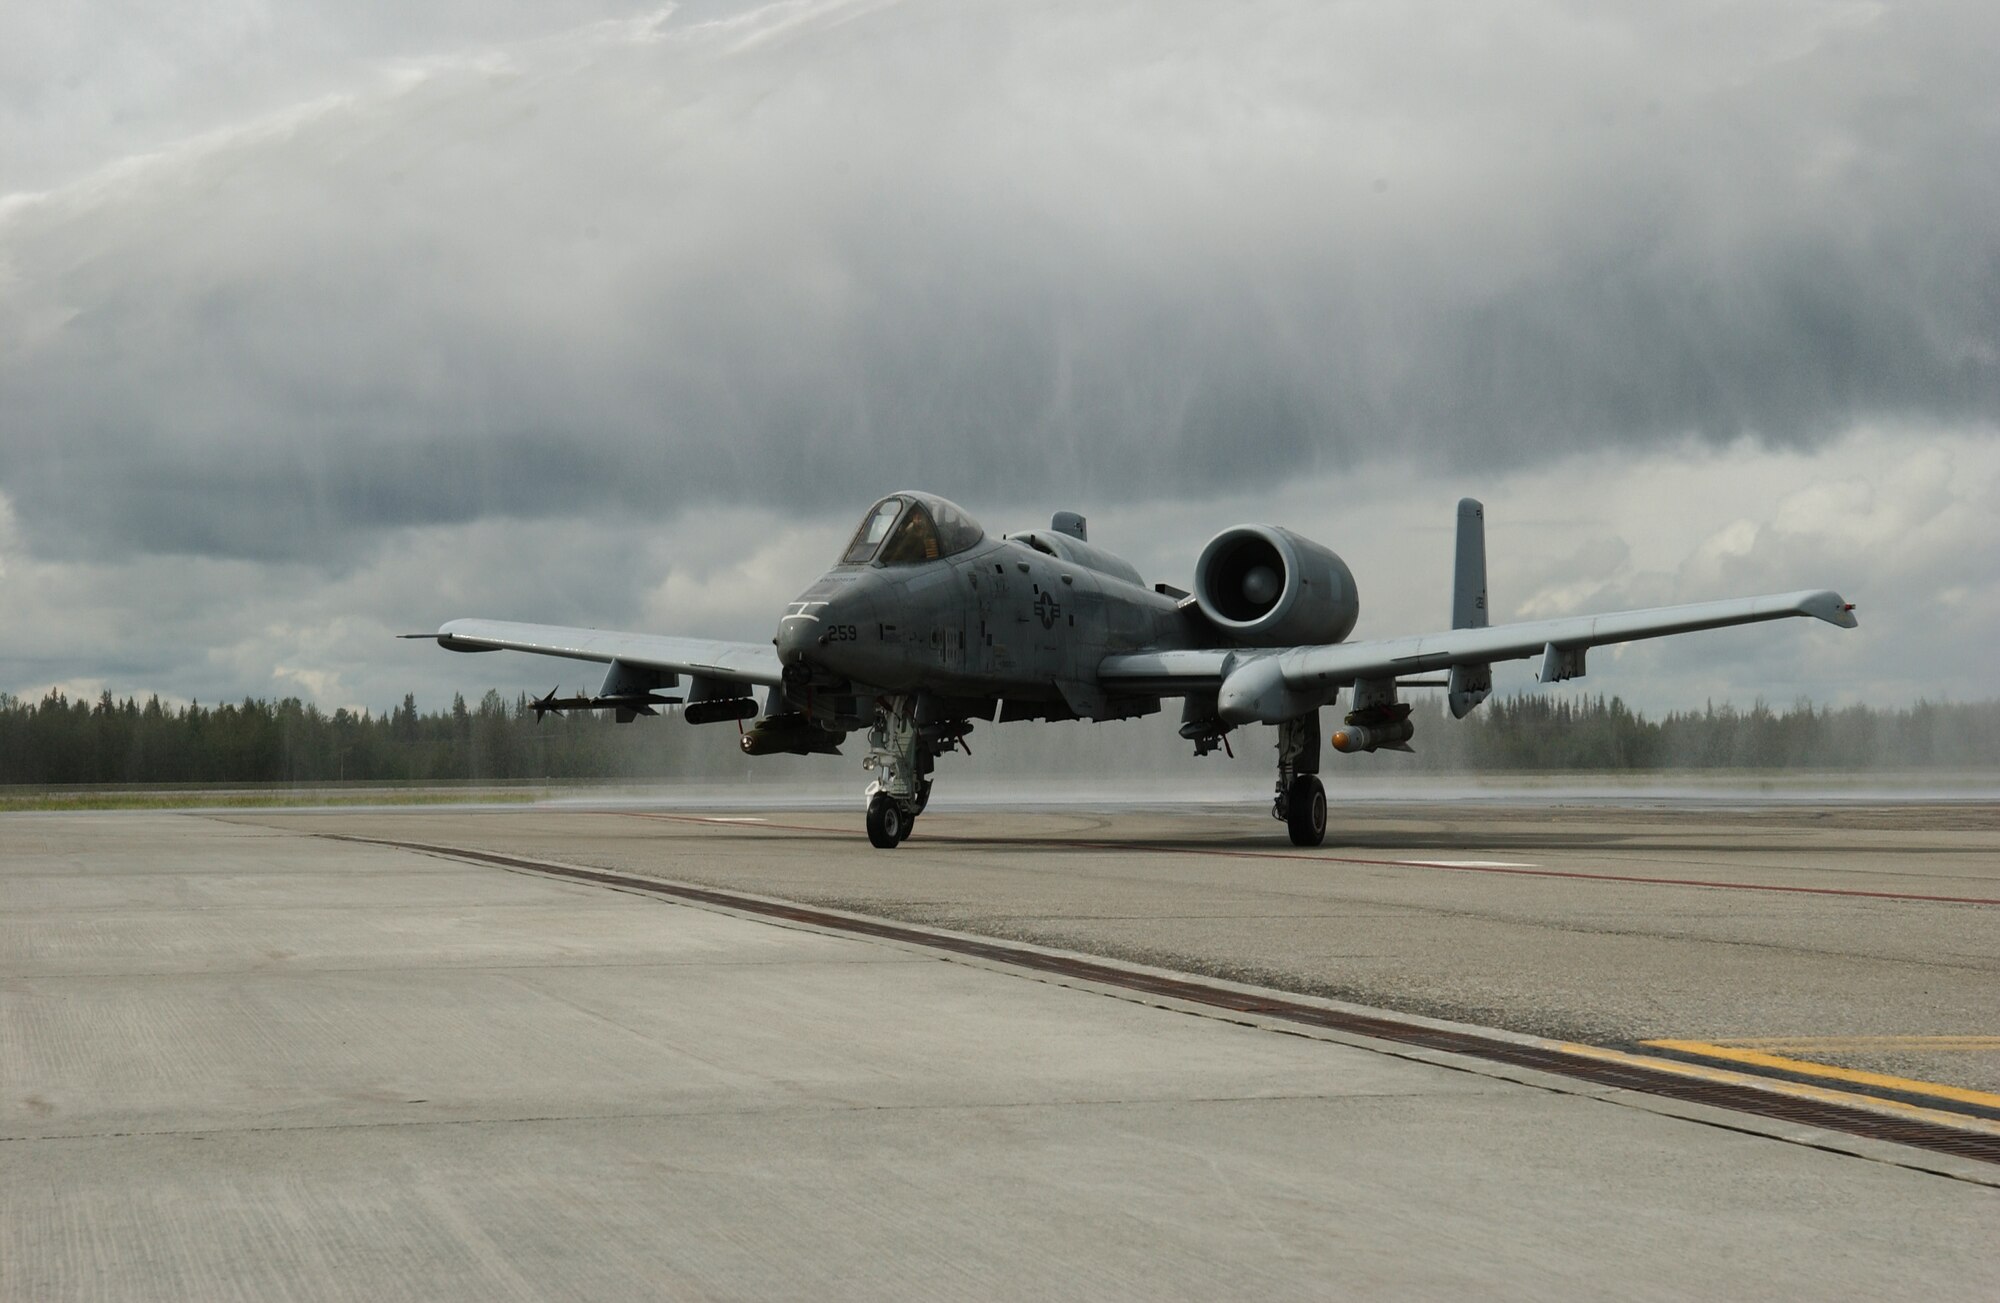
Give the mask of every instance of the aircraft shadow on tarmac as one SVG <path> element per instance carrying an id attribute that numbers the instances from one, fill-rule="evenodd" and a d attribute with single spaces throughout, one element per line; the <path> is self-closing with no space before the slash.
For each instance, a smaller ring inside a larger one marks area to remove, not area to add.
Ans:
<path id="1" fill-rule="evenodd" d="M 1093 851 L 1200 853 L 1204 851 L 1274 853 L 1305 859 L 1320 857 L 1338 858 L 1342 852 L 1421 853 L 1429 855 L 1602 849 L 1614 846 L 1622 850 L 1725 850 L 1738 853 L 1746 847 L 1742 839 L 1710 845 L 1585 833 L 1504 834 L 1477 838 L 1419 833 L 1367 834 L 1346 838 L 1331 829 L 1324 847 L 1302 849 L 1291 844 L 1282 825 L 1274 825 L 1269 832 L 1178 836 L 1166 831 L 1141 832 L 1080 827 L 1061 831 L 982 835 L 920 827 L 905 848 L 915 852 L 927 846 L 993 849 L 1026 848 Z M 839 839 L 852 836 L 847 830 L 785 830 L 806 840 Z"/>
<path id="2" fill-rule="evenodd" d="M 1782 852 L 1798 848 L 1797 838 L 1774 834 L 1754 834 L 1699 840 L 1671 836 L 1549 831 L 1498 833 L 1478 836 L 1420 831 L 1342 835 L 1337 827 L 1330 829 L 1324 846 L 1304 849 L 1291 844 L 1281 825 L 1266 833 L 1178 836 L 1166 831 L 1143 832 L 1078 828 L 1043 833 L 971 834 L 921 826 L 904 849 L 917 853 L 927 846 L 1001 850 L 1028 848 L 1071 851 L 1282 854 L 1289 859 L 1338 858 L 1355 855 L 1418 855 L 1428 858 L 1601 851 L 1675 856 Z M 1964 853 L 1953 847 L 1875 843 L 1849 851 L 1878 859 L 1884 855 L 1921 857 Z M 849 829 L 767 829 L 800 841 L 843 840 L 853 836 Z M 1847 848 L 1820 846 L 1813 853 L 1820 858 L 1839 857 Z"/>

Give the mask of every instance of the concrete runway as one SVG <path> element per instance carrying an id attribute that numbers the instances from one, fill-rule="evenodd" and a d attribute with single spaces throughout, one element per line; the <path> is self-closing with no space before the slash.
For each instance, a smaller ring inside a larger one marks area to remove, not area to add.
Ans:
<path id="1" fill-rule="evenodd" d="M 482 848 L 715 885 L 1562 1039 L 1629 1045 L 1653 1039 L 1822 1043 L 1809 1058 L 2000 1093 L 2000 806 L 1990 804 L 1732 807 L 1704 801 L 1642 809 L 1568 805 L 1338 805 L 1327 847 L 1299 852 L 1260 810 L 982 811 L 925 815 L 913 840 L 886 854 L 867 845 L 857 811 L 443 811 L 283 817 L 270 824 Z"/>
<path id="2" fill-rule="evenodd" d="M 1526 1031 L 1621 1044 L 1671 1038 L 1990 1090 L 2000 1018 L 2000 820 L 1989 807 L 1633 811 L 1400 807 L 1343 811 L 1338 847 L 1295 853 L 1270 821 L 1231 814 L 936 812 L 898 852 L 869 849 L 855 813 L 710 817 L 675 811 L 446 811 L 273 815 L 9 815 L 0 828 L 0 1298 L 538 1297 L 1395 1297 L 2000 1296 L 2000 1176 L 1874 1143 L 1820 1148 L 1606 1090 L 1181 1012 L 928 952 L 314 833 L 450 844 L 709 883 Z"/>

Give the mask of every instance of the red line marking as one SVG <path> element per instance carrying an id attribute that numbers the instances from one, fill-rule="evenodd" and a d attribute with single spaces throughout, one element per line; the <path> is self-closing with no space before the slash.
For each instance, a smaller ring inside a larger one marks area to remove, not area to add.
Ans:
<path id="1" fill-rule="evenodd" d="M 1618 883 L 1936 903 L 2000 906 L 2000 898 L 1965 897 L 1871 890 L 1645 876 L 1520 867 L 1419 864 L 1401 860 L 1289 852 L 1179 846 L 1154 843 L 1124 843 L 1046 838 L 1011 839 L 1011 844 L 1040 846 L 1055 849 L 1141 850 L 1165 854 L 1302 861 L 1390 867 L 1440 872 L 1479 873 Z M 843 834 L 849 829 L 773 822 L 745 824 L 695 816 L 633 811 L 605 811 L 619 816 L 668 820 L 744 830 L 773 829 Z M 937 840 L 974 840 L 962 838 L 945 838 Z"/>

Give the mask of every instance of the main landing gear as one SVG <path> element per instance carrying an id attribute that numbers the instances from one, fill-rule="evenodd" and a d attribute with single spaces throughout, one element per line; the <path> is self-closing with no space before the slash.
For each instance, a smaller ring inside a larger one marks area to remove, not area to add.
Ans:
<path id="1" fill-rule="evenodd" d="M 878 790 L 871 796 L 867 807 L 866 824 L 869 838 L 873 846 L 884 849 L 894 848 L 907 837 L 914 821 L 914 816 L 905 814 L 897 801 L 885 792 Z"/>
<path id="2" fill-rule="evenodd" d="M 971 726 L 965 721 L 921 722 L 915 697 L 903 695 L 882 699 L 869 735 L 870 752 L 863 762 L 864 768 L 880 775 L 868 787 L 866 826 L 872 846 L 890 850 L 908 838 L 915 819 L 926 809 L 932 792 L 935 758 L 941 752 L 964 747 L 964 735 Z"/>
<path id="3" fill-rule="evenodd" d="M 1292 844 L 1303 847 L 1319 846 L 1324 840 L 1327 822 L 1327 805 L 1323 785 L 1318 775 L 1320 756 L 1318 709 L 1279 725 L 1279 768 L 1272 816 L 1286 824 Z"/>

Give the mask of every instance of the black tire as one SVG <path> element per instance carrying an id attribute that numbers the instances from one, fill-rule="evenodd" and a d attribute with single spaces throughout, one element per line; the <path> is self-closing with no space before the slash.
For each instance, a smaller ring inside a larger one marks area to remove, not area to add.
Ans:
<path id="1" fill-rule="evenodd" d="M 909 839 L 913 831 L 916 818 L 915 814 L 903 814 L 901 831 L 898 837 L 898 844 Z"/>
<path id="2" fill-rule="evenodd" d="M 1299 775 L 1291 782 L 1286 801 L 1286 822 L 1291 841 L 1295 846 L 1312 847 L 1320 845 L 1324 840 L 1327 822 L 1327 805 L 1323 786 L 1317 775 Z"/>
<path id="3" fill-rule="evenodd" d="M 892 849 L 907 836 L 908 825 L 907 818 L 896 801 L 885 793 L 879 793 L 869 801 L 866 822 L 869 839 L 875 848 Z"/>

